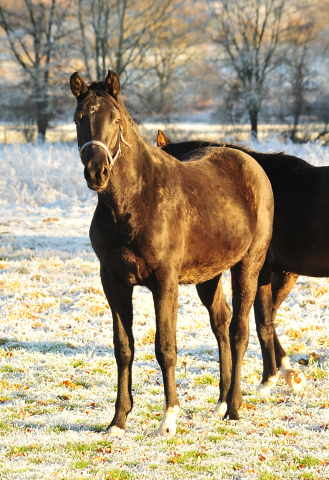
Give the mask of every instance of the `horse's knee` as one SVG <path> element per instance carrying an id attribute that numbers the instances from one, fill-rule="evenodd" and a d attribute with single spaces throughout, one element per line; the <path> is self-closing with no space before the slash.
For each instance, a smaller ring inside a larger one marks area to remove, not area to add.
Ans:
<path id="1" fill-rule="evenodd" d="M 233 324 L 233 321 L 230 326 L 230 336 L 231 340 L 234 345 L 242 345 L 244 346 L 248 344 L 249 336 L 249 324 L 242 323 L 237 326 Z"/>
<path id="2" fill-rule="evenodd" d="M 170 367 L 174 367 L 176 366 L 177 358 L 177 348 L 171 346 L 167 344 L 166 346 L 158 345 L 156 345 L 155 350 L 155 354 L 158 362 L 160 366 L 164 366 L 168 368 Z"/>
<path id="3" fill-rule="evenodd" d="M 130 365 L 132 361 L 133 355 L 132 351 L 129 349 L 115 348 L 115 356 L 117 364 L 121 366 L 122 367 L 126 367 Z"/>

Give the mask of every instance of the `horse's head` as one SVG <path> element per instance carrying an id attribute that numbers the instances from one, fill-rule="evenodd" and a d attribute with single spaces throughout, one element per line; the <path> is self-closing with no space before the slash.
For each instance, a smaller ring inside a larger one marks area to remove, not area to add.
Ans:
<path id="1" fill-rule="evenodd" d="M 88 86 L 76 71 L 70 78 L 70 85 L 72 93 L 77 99 L 77 107 L 74 114 L 74 119 L 76 126 L 79 150 L 82 162 L 85 168 L 84 171 L 85 178 L 90 189 L 100 192 L 106 188 L 110 177 L 111 168 L 120 152 L 120 140 L 125 142 L 122 135 L 123 121 L 123 116 L 121 108 L 118 102 L 118 97 L 120 93 L 120 85 L 118 75 L 110 69 L 104 82 L 92 83 Z"/>

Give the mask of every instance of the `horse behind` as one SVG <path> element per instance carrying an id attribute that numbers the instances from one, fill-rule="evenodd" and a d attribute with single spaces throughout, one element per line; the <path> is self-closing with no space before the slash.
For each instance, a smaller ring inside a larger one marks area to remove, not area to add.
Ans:
<path id="1" fill-rule="evenodd" d="M 258 274 L 264 262 L 272 232 L 273 210 L 273 195 L 268 179 L 261 167 L 246 153 L 227 148 L 205 148 L 193 153 L 182 163 L 159 149 L 145 143 L 120 98 L 120 83 L 116 73 L 110 70 L 105 81 L 87 85 L 77 73 L 71 76 L 70 87 L 78 102 L 74 117 L 76 124 L 79 149 L 88 187 L 97 192 L 98 202 L 90 228 L 90 237 L 93 248 L 100 262 L 101 281 L 113 316 L 114 345 L 118 372 L 118 385 L 114 416 L 107 430 L 110 435 L 124 435 L 127 415 L 133 407 L 132 388 L 132 365 L 134 353 L 132 293 L 135 285 L 145 285 L 153 295 L 156 321 L 155 354 L 162 371 L 165 397 L 163 418 L 157 433 L 175 433 L 179 403 L 176 389 L 175 370 L 177 356 L 176 329 L 178 302 L 178 284 L 196 284 L 200 299 L 209 311 L 211 326 L 219 346 L 220 368 L 220 396 L 214 412 L 225 415 L 230 419 L 238 419 L 242 397 L 240 384 L 242 359 L 247 347 L 249 330 L 249 313 L 256 294 Z M 230 267 L 232 276 L 233 316 L 223 294 L 221 276 Z"/>
<path id="2" fill-rule="evenodd" d="M 291 368 L 288 356 L 281 345 L 274 328 L 277 311 L 293 287 L 299 275 L 318 277 L 329 277 L 329 224 L 328 220 L 329 202 L 329 166 L 316 167 L 299 158 L 281 152 L 275 153 L 261 153 L 241 145 L 200 141 L 190 141 L 174 143 L 162 132 L 158 131 L 157 145 L 170 154 L 183 161 L 189 158 L 190 152 L 212 146 L 220 149 L 224 146 L 246 152 L 258 162 L 268 176 L 273 189 L 275 207 L 272 239 L 270 243 L 266 260 L 260 273 L 258 289 L 254 306 L 256 324 L 263 355 L 263 377 L 259 389 L 260 393 L 267 394 L 276 382 L 278 368 L 281 372 L 286 382 L 297 392 L 305 386 L 305 378 L 299 370 Z"/>

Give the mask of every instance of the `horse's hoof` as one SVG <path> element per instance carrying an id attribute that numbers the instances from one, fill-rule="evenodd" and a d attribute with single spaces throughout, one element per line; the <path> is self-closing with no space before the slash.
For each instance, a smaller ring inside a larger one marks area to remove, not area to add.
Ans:
<path id="1" fill-rule="evenodd" d="M 286 383 L 292 388 L 294 392 L 298 392 L 304 389 L 306 384 L 306 380 L 304 376 L 300 370 L 291 368 L 291 366 L 288 357 L 283 357 L 281 363 L 280 370 Z"/>
<path id="2" fill-rule="evenodd" d="M 303 390 L 306 384 L 306 380 L 305 377 L 301 371 L 297 369 L 291 369 L 285 372 L 285 376 L 284 378 L 287 384 L 292 388 L 294 392 L 299 392 Z"/>
<path id="3" fill-rule="evenodd" d="M 161 427 L 161 424 L 160 427 L 156 430 L 155 430 L 154 434 L 157 435 L 175 435 L 176 433 L 176 426 L 169 428 L 171 427 Z"/>
<path id="4" fill-rule="evenodd" d="M 238 412 L 237 411 L 233 411 L 231 412 L 227 412 L 224 418 L 230 421 L 240 420 L 240 417 Z"/>
<path id="5" fill-rule="evenodd" d="M 106 429 L 105 433 L 109 435 L 110 436 L 116 437 L 120 437 L 124 436 L 125 432 L 125 430 L 120 428 L 116 426 L 110 426 Z"/>
<path id="6" fill-rule="evenodd" d="M 277 381 L 277 376 L 272 376 L 265 382 L 260 384 L 256 389 L 259 395 L 264 396 L 266 396 L 270 394 L 271 388 L 275 386 Z"/>
<path id="7" fill-rule="evenodd" d="M 215 407 L 214 410 L 214 414 L 221 417 L 225 417 L 224 416 L 227 410 L 227 403 L 225 402 L 218 402 Z"/>
<path id="8" fill-rule="evenodd" d="M 179 410 L 179 406 L 175 405 L 177 406 L 171 407 L 170 407 L 166 410 L 165 410 L 163 418 L 161 423 L 159 427 L 155 432 L 156 435 L 168 435 L 175 434 L 176 432 L 176 420 Z"/>

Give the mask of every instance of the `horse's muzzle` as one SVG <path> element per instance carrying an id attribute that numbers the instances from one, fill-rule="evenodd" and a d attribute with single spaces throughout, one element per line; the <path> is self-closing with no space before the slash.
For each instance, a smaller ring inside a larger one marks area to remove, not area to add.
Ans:
<path id="1" fill-rule="evenodd" d="M 96 167 L 98 168 L 85 167 L 84 172 L 84 176 L 87 182 L 87 186 L 92 190 L 99 192 L 105 189 L 108 183 L 109 178 L 110 174 L 109 168 L 105 165 L 100 165 Z"/>

